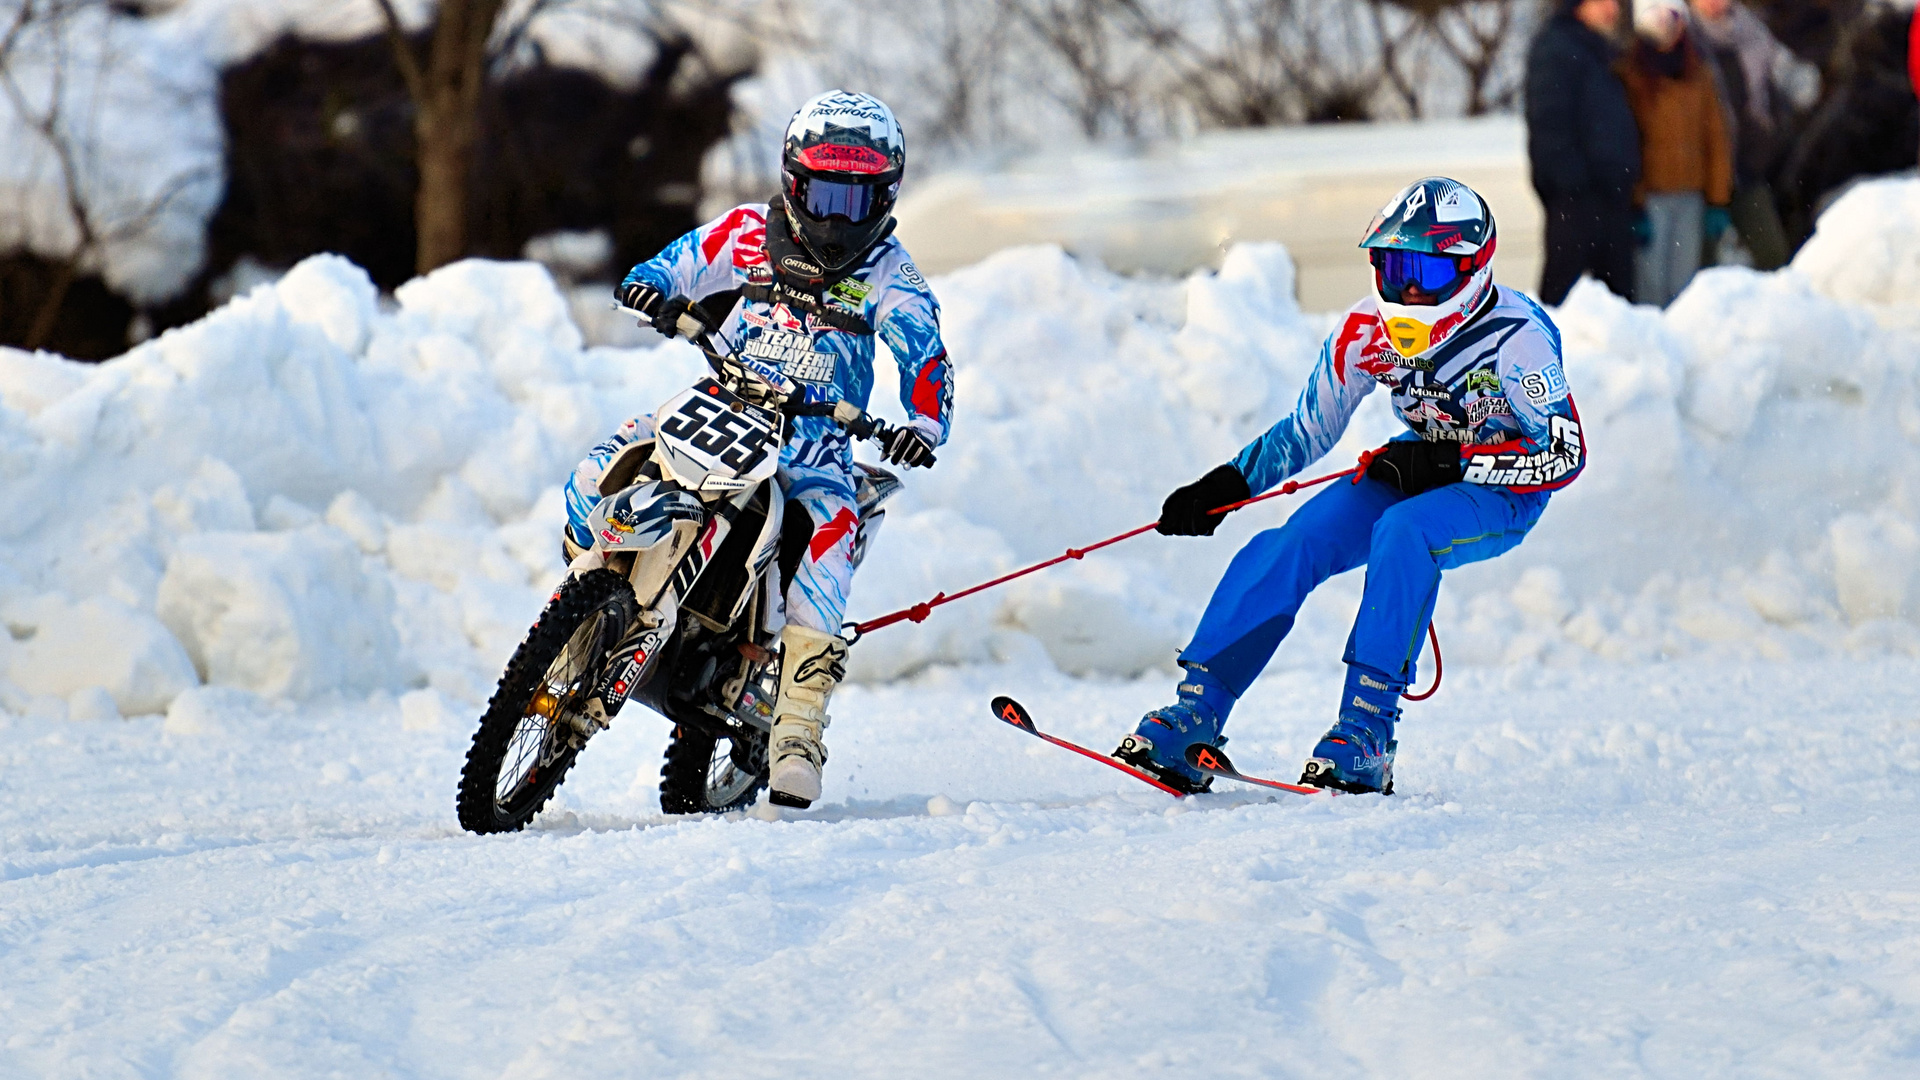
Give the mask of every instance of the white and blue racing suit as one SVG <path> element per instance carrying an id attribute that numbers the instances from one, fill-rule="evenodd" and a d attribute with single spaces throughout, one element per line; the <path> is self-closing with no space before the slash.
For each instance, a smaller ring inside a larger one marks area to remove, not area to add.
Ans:
<path id="1" fill-rule="evenodd" d="M 1515 548 L 1538 520 L 1552 491 L 1572 482 L 1585 465 L 1586 446 L 1563 368 L 1559 331 L 1540 307 L 1523 294 L 1500 287 L 1495 299 L 1442 344 L 1418 359 L 1403 358 L 1389 344 L 1372 297 L 1354 306 L 1327 340 L 1293 411 L 1241 451 L 1233 461 L 1253 493 L 1265 492 L 1314 463 L 1338 441 L 1358 405 L 1377 384 L 1390 389 L 1394 407 L 1414 438 L 1460 445 L 1464 480 L 1410 497 L 1375 479 L 1337 480 L 1293 514 L 1282 527 L 1257 534 L 1233 559 L 1180 661 L 1191 670 L 1207 674 L 1234 698 L 1242 696 L 1287 634 L 1307 593 L 1330 576 L 1364 565 L 1368 567 L 1362 602 L 1344 658 L 1402 687 L 1411 682 L 1444 570 L 1491 558 Z"/>
<path id="2" fill-rule="evenodd" d="M 775 365 L 804 388 L 808 402 L 849 401 L 865 409 L 874 383 L 875 338 L 883 339 L 900 370 L 900 396 L 911 426 L 936 447 L 945 442 L 951 422 L 951 371 L 939 332 L 939 305 L 902 245 L 890 235 L 867 253 L 858 269 L 820 297 L 827 309 L 862 318 L 877 334 L 864 334 L 830 326 L 803 309 L 743 297 L 721 323 L 718 335 L 748 356 Z M 795 502 L 811 517 L 813 532 L 786 595 L 786 621 L 834 634 L 840 631 L 849 597 L 853 547 L 858 521 L 850 437 L 828 417 L 802 417 L 782 453 L 778 481 L 792 510 Z M 773 281 L 766 254 L 766 205 L 741 205 L 676 240 L 657 256 L 634 267 L 626 280 L 694 301 Z M 653 417 L 644 414 L 631 420 L 593 449 L 575 470 L 566 487 L 570 534 L 582 547 L 592 544 L 585 520 L 599 499 L 598 480 L 623 446 L 653 436 Z"/>

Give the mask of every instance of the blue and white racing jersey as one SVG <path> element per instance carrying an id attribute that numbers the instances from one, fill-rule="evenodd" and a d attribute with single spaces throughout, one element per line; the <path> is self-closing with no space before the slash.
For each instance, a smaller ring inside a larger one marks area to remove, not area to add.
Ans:
<path id="1" fill-rule="evenodd" d="M 826 290 L 822 298 L 827 309 L 862 318 L 885 341 L 900 370 L 900 397 L 911 425 L 936 445 L 944 443 L 950 428 L 952 400 L 951 371 L 939 331 L 939 305 L 902 245 L 890 235 L 867 253 L 857 271 Z M 874 381 L 875 336 L 824 325 L 816 316 L 783 304 L 742 298 L 720 325 L 720 335 L 744 356 L 778 366 L 786 376 L 803 385 L 808 401 L 847 401 L 866 409 Z M 655 257 L 634 267 L 625 281 L 645 283 L 665 294 L 698 301 L 724 292 L 774 282 L 766 251 L 766 204 L 745 204 L 679 238 Z M 851 441 L 829 417 L 802 417 L 786 451 L 787 465 L 851 467 Z"/>
<path id="2" fill-rule="evenodd" d="M 1343 434 L 1356 408 L 1377 383 L 1390 389 L 1395 410 L 1414 435 L 1427 440 L 1460 444 L 1465 482 L 1532 492 L 1552 491 L 1571 483 L 1585 465 L 1585 447 L 1574 402 L 1564 372 L 1559 332 L 1545 312 L 1526 295 L 1501 286 L 1492 303 L 1439 346 L 1419 358 L 1404 358 L 1390 344 L 1372 296 L 1353 306 L 1326 342 L 1293 411 L 1238 454 L 1233 461 L 1255 494 L 1273 488 L 1323 457 Z"/>

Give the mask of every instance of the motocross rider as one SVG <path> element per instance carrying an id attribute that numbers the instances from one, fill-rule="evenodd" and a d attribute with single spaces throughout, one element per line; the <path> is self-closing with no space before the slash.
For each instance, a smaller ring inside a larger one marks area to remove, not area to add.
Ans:
<path id="1" fill-rule="evenodd" d="M 1492 282 L 1490 261 L 1497 243 L 1492 213 L 1478 194 L 1455 180 L 1429 177 L 1401 190 L 1374 220 L 1361 244 L 1373 266 L 1374 292 L 1350 309 L 1327 340 L 1291 414 L 1206 476 L 1167 496 L 1157 530 L 1168 535 L 1211 535 L 1224 515 L 1211 512 L 1277 486 L 1327 454 L 1376 382 L 1390 391 L 1395 411 L 1410 430 L 1367 456 L 1364 474 L 1331 483 L 1278 528 L 1260 533 L 1235 555 L 1179 661 L 1185 669 L 1175 703 L 1147 714 L 1113 754 L 1185 791 L 1203 790 L 1212 779 L 1189 766 L 1184 753 L 1195 742 L 1219 746 L 1225 719 L 1285 638 L 1307 593 L 1330 576 L 1367 565 L 1363 599 L 1344 654 L 1348 670 L 1336 721 L 1307 761 L 1301 783 L 1356 792 L 1390 792 L 1401 693 L 1412 681 L 1444 570 L 1495 557 L 1517 546 L 1543 513 L 1552 491 L 1571 483 L 1585 465 L 1585 446 L 1563 369 L 1559 331 L 1533 299 Z"/>
<path id="2" fill-rule="evenodd" d="M 622 303 L 645 314 L 660 333 L 672 338 L 682 313 L 716 327 L 716 344 L 782 370 L 814 402 L 848 401 L 865 408 L 873 385 L 876 338 L 885 342 L 900 371 L 900 398 L 910 417 L 882 450 L 893 465 L 927 466 L 950 430 L 951 370 L 939 332 L 939 304 L 892 231 L 894 206 L 905 164 L 903 133 L 888 106 L 871 96 L 834 89 L 802 105 L 784 132 L 781 196 L 767 204 L 744 204 L 685 235 L 631 271 L 617 291 Z M 782 453 L 778 481 L 787 499 L 786 530 L 810 522 L 810 534 L 785 597 L 781 680 L 768 749 L 770 799 L 782 805 L 805 806 L 820 796 L 828 699 L 844 675 L 849 644 L 838 635 L 848 602 L 858 515 L 850 437 L 828 417 L 801 417 Z M 593 543 L 586 518 L 599 498 L 599 477 L 624 445 L 654 437 L 651 415 L 630 420 L 576 468 L 567 486 L 569 557 Z"/>

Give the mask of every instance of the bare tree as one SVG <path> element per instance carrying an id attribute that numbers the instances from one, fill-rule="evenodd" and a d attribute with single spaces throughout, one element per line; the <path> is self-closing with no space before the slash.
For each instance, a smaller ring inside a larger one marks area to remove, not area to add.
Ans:
<path id="1" fill-rule="evenodd" d="M 1212 0 L 1213 20 L 1190 20 L 1184 10 L 1158 10 L 1143 0 L 1117 0 L 1142 40 L 1177 69 L 1184 96 L 1203 124 L 1229 127 L 1258 126 L 1283 123 L 1293 119 L 1305 57 L 1293 0 Z"/>
<path id="2" fill-rule="evenodd" d="M 109 247 L 147 233 L 187 193 L 217 181 L 217 169 L 210 166 L 187 167 L 161 177 L 118 175 L 103 151 L 110 137 L 102 128 L 104 87 L 123 59 L 116 51 L 112 6 L 104 0 L 18 0 L 0 38 L 0 92 L 34 146 L 13 146 L 14 154 L 43 154 L 50 161 L 60 204 L 60 220 L 35 228 L 29 219 L 20 231 L 23 243 L 31 248 L 57 245 L 64 251 L 35 250 L 53 267 L 20 344 L 30 350 L 47 344 L 70 292 L 81 274 L 102 269 Z M 28 220 L 37 210 L 17 204 L 11 211 Z M 148 89 L 165 94 L 164 86 Z"/>
<path id="3" fill-rule="evenodd" d="M 840 81 L 848 88 L 878 93 L 895 109 L 913 142 L 922 146 L 962 147 L 980 140 L 1001 116 L 1009 90 L 1009 72 L 1016 66 L 1017 32 L 1023 29 L 1015 5 L 1004 0 L 923 0 L 908 6 L 893 0 L 838 0 L 830 5 L 798 5 L 791 0 L 773 0 L 760 6 L 762 36 L 774 36 L 789 46 L 798 38 L 821 58 L 827 79 Z M 916 47 L 909 55 L 896 47 L 875 47 L 876 42 L 912 42 Z"/>
<path id="4" fill-rule="evenodd" d="M 488 68 L 488 46 L 505 0 L 438 0 L 424 57 L 419 54 L 390 0 L 378 0 L 398 67 L 415 107 L 414 127 L 419 181 L 416 199 L 416 269 L 423 274 L 462 257 L 467 253 L 467 222 L 474 154 L 480 135 L 479 110 Z"/>
<path id="5" fill-rule="evenodd" d="M 436 0 L 425 32 L 411 35 L 392 0 L 376 0 L 383 16 L 388 40 L 413 104 L 418 186 L 415 203 L 416 271 L 423 274 L 466 255 L 470 249 L 468 230 L 476 152 L 482 135 L 481 109 L 488 81 L 505 67 L 541 56 L 534 25 L 547 16 L 570 16 L 592 22 L 603 30 L 637 35 L 659 47 L 691 54 L 711 72 L 734 76 L 754 65 L 752 56 L 716 55 L 694 44 L 696 38 L 651 0 Z M 734 24 L 738 35 L 753 36 L 752 0 L 706 0 L 692 9 L 695 14 Z"/>
<path id="6" fill-rule="evenodd" d="M 1141 0 L 1110 0 L 1125 11 L 1142 44 L 1178 70 L 1178 93 L 1199 122 L 1207 126 L 1244 127 L 1341 119 L 1364 119 L 1371 115 L 1383 75 L 1378 36 L 1386 23 L 1363 6 L 1344 0 L 1209 0 L 1206 18 L 1197 18 L 1192 5 Z"/>
<path id="7" fill-rule="evenodd" d="M 1086 137 L 1117 134 L 1132 138 L 1141 135 L 1153 105 L 1152 71 L 1159 61 L 1159 49 L 1179 39 L 1160 36 L 1157 23 L 1143 24 L 1136 16 L 1133 0 L 1002 0 L 1005 9 L 1060 66 L 1067 84 L 1054 90 L 1057 98 L 1067 108 Z M 1134 32 L 1143 25 L 1154 26 L 1144 37 Z"/>
<path id="8" fill-rule="evenodd" d="M 1424 27 L 1420 20 L 1403 16 L 1397 18 L 1388 12 L 1397 6 L 1392 0 L 1366 0 L 1375 38 L 1379 43 L 1381 71 L 1411 119 L 1423 117 L 1425 100 L 1424 89 L 1428 77 L 1424 67 L 1410 72 L 1407 65 L 1418 63 L 1421 42 L 1419 38 Z"/>
<path id="9" fill-rule="evenodd" d="M 1504 88 L 1495 88 L 1494 81 L 1502 56 L 1516 45 L 1515 25 L 1519 0 L 1417 0 L 1407 5 L 1420 10 L 1434 40 L 1460 67 L 1468 83 L 1464 114 L 1474 116 L 1511 105 L 1518 93 L 1519 81 L 1510 78 Z"/>

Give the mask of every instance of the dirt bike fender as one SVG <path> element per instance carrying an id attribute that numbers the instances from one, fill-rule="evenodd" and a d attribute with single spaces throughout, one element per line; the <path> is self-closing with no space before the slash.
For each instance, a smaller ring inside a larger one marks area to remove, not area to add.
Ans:
<path id="1" fill-rule="evenodd" d="M 642 552 L 670 539 L 676 522 L 690 522 L 697 528 L 707 516 L 704 506 L 696 495 L 677 486 L 657 481 L 642 481 L 601 500 L 590 513 L 587 524 L 595 539 L 595 547 L 607 555 L 623 552 Z"/>

